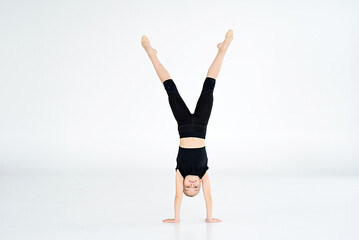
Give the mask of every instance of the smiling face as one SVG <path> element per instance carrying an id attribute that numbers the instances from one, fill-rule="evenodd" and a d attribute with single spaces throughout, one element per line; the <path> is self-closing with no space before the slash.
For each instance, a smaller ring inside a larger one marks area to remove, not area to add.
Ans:
<path id="1" fill-rule="evenodd" d="M 183 191 L 185 195 L 192 197 L 198 194 L 199 193 L 202 180 L 198 177 L 200 176 L 191 175 L 187 175 L 184 179 L 183 184 Z"/>

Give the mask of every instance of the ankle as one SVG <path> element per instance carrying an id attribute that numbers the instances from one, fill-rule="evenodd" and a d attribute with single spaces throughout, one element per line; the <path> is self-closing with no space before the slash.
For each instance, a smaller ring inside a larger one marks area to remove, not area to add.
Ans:
<path id="1" fill-rule="evenodd" d="M 228 46 L 223 46 L 223 45 L 218 49 L 218 53 L 225 54 L 228 48 Z"/>
<path id="2" fill-rule="evenodd" d="M 150 56 L 151 58 L 151 56 L 155 56 L 156 54 L 153 50 L 149 50 L 147 51 L 146 51 L 149 57 Z"/>

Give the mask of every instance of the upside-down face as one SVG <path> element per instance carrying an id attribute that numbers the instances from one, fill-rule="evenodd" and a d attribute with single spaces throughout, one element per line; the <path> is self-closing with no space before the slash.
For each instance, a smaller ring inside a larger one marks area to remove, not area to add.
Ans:
<path id="1" fill-rule="evenodd" d="M 202 180 L 198 177 L 200 176 L 191 175 L 187 175 L 184 179 L 183 184 L 183 191 L 186 196 L 192 197 L 198 194 L 200 190 Z"/>

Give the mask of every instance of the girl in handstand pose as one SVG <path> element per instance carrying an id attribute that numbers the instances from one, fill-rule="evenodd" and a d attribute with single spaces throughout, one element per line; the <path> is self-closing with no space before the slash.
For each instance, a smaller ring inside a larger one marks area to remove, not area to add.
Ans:
<path id="1" fill-rule="evenodd" d="M 226 33 L 224 41 L 217 45 L 218 52 L 207 73 L 203 86 L 202 91 L 193 114 L 189 110 L 180 95 L 172 78 L 157 57 L 157 51 L 151 47 L 150 42 L 146 36 L 142 36 L 141 43 L 148 55 L 167 93 L 170 106 L 178 125 L 178 130 L 180 137 L 180 142 L 177 156 L 176 177 L 176 191 L 174 205 L 174 209 L 175 217 L 171 219 L 166 219 L 162 222 L 171 223 L 176 223 L 180 222 L 180 210 L 183 194 L 189 197 L 193 197 L 198 194 L 202 183 L 203 192 L 206 205 L 207 215 L 205 221 L 210 223 L 222 221 L 212 217 L 212 201 L 207 163 L 208 161 L 205 145 L 205 141 L 206 131 L 212 108 L 213 102 L 213 92 L 218 75 L 226 52 L 233 38 L 233 30 L 231 29 Z"/>

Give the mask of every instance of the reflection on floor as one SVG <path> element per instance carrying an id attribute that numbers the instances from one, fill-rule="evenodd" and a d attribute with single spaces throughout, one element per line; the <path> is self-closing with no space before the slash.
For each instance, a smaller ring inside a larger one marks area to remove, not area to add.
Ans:
<path id="1" fill-rule="evenodd" d="M 14 239 L 136 239 L 244 239 L 259 239 L 264 240 L 277 239 L 323 239 L 328 240 L 333 239 L 344 240 L 359 239 L 359 177 L 332 176 L 312 177 L 271 177 L 249 176 L 228 177 L 224 176 L 211 176 L 211 182 L 213 201 L 213 217 L 220 218 L 224 222 L 208 224 L 204 222 L 206 211 L 202 191 L 194 199 L 184 196 L 181 211 L 181 223 L 177 224 L 162 223 L 162 219 L 173 217 L 174 184 L 174 176 L 113 175 L 99 174 L 18 175 L 2 174 L 0 178 L 0 236 L 1 240 Z"/>

